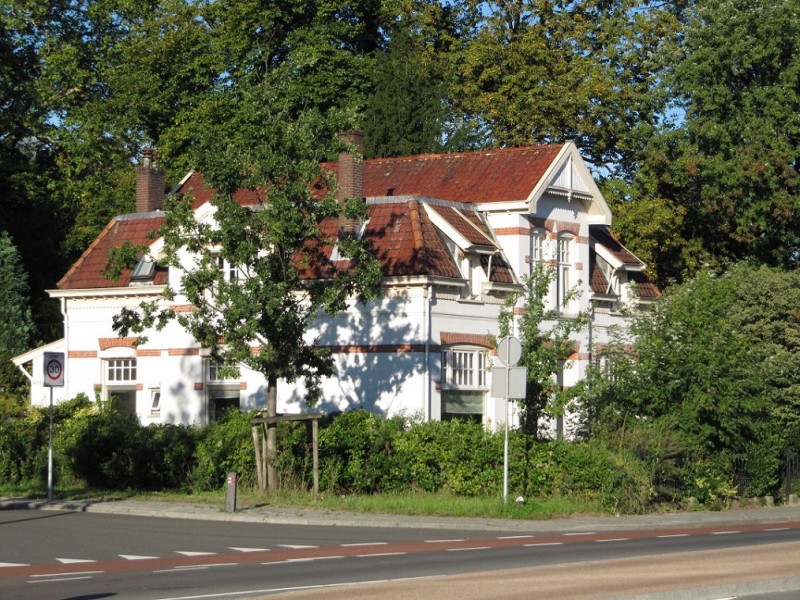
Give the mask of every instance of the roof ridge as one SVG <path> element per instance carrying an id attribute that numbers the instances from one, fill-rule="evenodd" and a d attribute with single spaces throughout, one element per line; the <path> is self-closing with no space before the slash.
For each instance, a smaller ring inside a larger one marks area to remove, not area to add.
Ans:
<path id="1" fill-rule="evenodd" d="M 451 152 L 416 154 L 393 157 L 380 157 L 364 159 L 364 163 L 397 162 L 411 160 L 421 160 L 484 155 L 498 153 L 522 153 L 530 151 L 536 151 L 565 146 L 563 143 L 552 143 L 517 147 L 491 148 Z"/>

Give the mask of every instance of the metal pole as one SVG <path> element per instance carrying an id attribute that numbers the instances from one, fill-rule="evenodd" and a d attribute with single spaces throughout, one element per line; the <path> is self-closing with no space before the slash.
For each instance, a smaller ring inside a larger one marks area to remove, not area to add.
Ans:
<path id="1" fill-rule="evenodd" d="M 506 377 L 504 397 L 505 411 L 504 442 L 504 481 L 503 496 L 504 504 L 507 504 L 508 498 L 508 474 L 509 452 L 509 413 L 508 396 L 510 365 L 506 365 Z M 506 361 L 510 363 L 510 334 L 506 339 Z"/>
<path id="2" fill-rule="evenodd" d="M 48 488 L 48 503 L 52 502 L 53 471 L 53 388 L 50 387 L 49 421 L 49 435 L 48 458 L 48 480 L 47 484 Z"/>

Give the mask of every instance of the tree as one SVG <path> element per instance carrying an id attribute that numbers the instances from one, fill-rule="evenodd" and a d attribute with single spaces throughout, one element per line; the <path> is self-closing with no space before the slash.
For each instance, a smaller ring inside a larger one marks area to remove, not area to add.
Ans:
<path id="1" fill-rule="evenodd" d="M 636 194 L 663 198 L 685 215 L 677 230 L 686 243 L 679 269 L 693 273 L 706 263 L 723 272 L 728 264 L 747 258 L 772 266 L 797 267 L 800 246 L 800 89 L 797 84 L 800 67 L 800 21 L 794 0 L 741 2 L 730 0 L 707 0 L 694 3 L 680 52 L 674 54 L 673 67 L 665 76 L 665 83 L 675 96 L 673 111 L 678 117 L 675 125 L 653 139 L 638 177 Z M 641 244 L 625 236 L 634 251 Z"/>
<path id="2" fill-rule="evenodd" d="M 582 314 L 572 317 L 563 315 L 563 307 L 550 307 L 548 302 L 551 286 L 555 276 L 555 269 L 542 261 L 536 261 L 530 274 L 523 278 L 522 288 L 518 293 L 510 295 L 500 316 L 500 335 L 511 335 L 515 307 L 522 302 L 522 314 L 517 318 L 522 352 L 520 364 L 527 369 L 527 381 L 526 398 L 518 402 L 521 410 L 520 427 L 525 433 L 538 434 L 542 418 L 562 416 L 569 401 L 574 397 L 577 390 L 564 390 L 558 381 L 564 369 L 569 367 L 568 359 L 575 347 L 574 335 L 586 326 L 586 315 Z M 565 305 L 575 298 L 577 287 L 566 294 Z"/>
<path id="3" fill-rule="evenodd" d="M 7 232 L 1 231 L 0 237 L 0 398 L 14 398 L 18 401 L 22 398 L 27 382 L 10 361 L 13 356 L 29 350 L 35 340 L 36 333 L 31 314 L 26 273 L 23 267 L 19 253 Z"/>
<path id="4" fill-rule="evenodd" d="M 197 222 L 188 197 L 168 204 L 163 230 L 164 250 L 159 262 L 182 272 L 179 287 L 166 292 L 167 301 L 180 296 L 195 306 L 193 312 L 176 314 L 159 301 L 143 305 L 140 310 L 124 310 L 115 320 L 115 329 L 122 335 L 164 325 L 175 318 L 210 354 L 212 360 L 230 370 L 241 364 L 263 374 L 268 384 L 267 416 L 276 416 L 277 380 L 305 379 L 312 400 L 320 377 L 333 374 L 331 355 L 303 338 L 319 311 L 341 312 L 352 299 L 366 300 L 375 297 L 381 282 L 380 266 L 356 237 L 338 234 L 338 217 L 357 218 L 366 209 L 361 198 L 338 204 L 333 195 L 335 184 L 319 163 L 342 145 L 337 133 L 343 123 L 331 112 L 309 111 L 295 117 L 275 90 L 262 83 L 245 91 L 236 103 L 220 104 L 215 127 L 200 139 L 197 161 L 207 183 L 215 189 L 213 222 Z M 277 489 L 275 424 L 267 429 L 267 478 L 270 491 Z M 232 196 L 239 187 L 257 191 L 260 203 L 254 210 L 239 205 Z M 332 262 L 322 250 L 336 244 L 339 255 L 350 260 Z M 315 193 L 319 182 L 327 182 L 327 193 L 320 199 Z M 230 268 L 220 270 L 220 260 Z"/>
<path id="5" fill-rule="evenodd" d="M 643 314 L 634 321 L 634 345 L 620 344 L 605 351 L 601 369 L 592 374 L 580 402 L 587 408 L 590 435 L 605 435 L 660 424 L 679 440 L 687 472 L 696 475 L 704 463 L 714 464 L 719 473 L 731 468 L 731 460 L 744 460 L 749 470 L 775 482 L 784 449 L 800 429 L 800 377 L 796 358 L 800 339 L 800 316 L 796 308 L 800 298 L 800 275 L 796 272 L 740 263 L 721 276 L 705 269 L 689 280 L 668 290 L 650 314 Z"/>
<path id="6" fill-rule="evenodd" d="M 630 179 L 642 149 L 655 130 L 665 99 L 657 84 L 662 65 L 660 49 L 674 44 L 679 25 L 672 4 L 632 0 L 583 0 L 575 3 L 558 0 L 498 0 L 466 3 L 476 11 L 479 24 L 476 36 L 468 42 L 461 65 L 462 82 L 457 99 L 464 112 L 487 126 L 492 144 L 503 146 L 562 142 L 575 139 L 588 160 L 601 175 L 613 175 Z"/>

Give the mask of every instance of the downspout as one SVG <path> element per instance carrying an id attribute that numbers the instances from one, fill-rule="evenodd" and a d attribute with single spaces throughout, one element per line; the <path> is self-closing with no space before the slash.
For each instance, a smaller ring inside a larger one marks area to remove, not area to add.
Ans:
<path id="1" fill-rule="evenodd" d="M 424 324 L 424 330 L 423 334 L 425 340 L 424 361 L 423 394 L 425 410 L 425 421 L 431 421 L 432 409 L 431 381 L 430 376 L 431 370 L 429 365 L 430 355 L 431 319 L 431 304 L 433 292 L 433 287 L 430 283 L 425 289 L 425 293 Z"/>

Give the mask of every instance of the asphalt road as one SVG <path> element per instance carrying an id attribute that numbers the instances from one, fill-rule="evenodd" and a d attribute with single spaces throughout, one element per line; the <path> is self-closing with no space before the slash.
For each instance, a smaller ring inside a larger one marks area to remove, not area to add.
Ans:
<path id="1" fill-rule="evenodd" d="M 620 580 L 630 581 L 632 587 L 643 584 L 632 575 L 645 572 L 645 581 L 666 577 L 644 569 L 644 565 L 662 565 L 665 573 L 679 582 L 691 572 L 687 565 L 702 564 L 688 554 L 711 552 L 728 576 L 744 578 L 746 570 L 723 556 L 733 552 L 745 566 L 765 561 L 778 571 L 761 569 L 770 581 L 800 576 L 800 522 L 713 524 L 703 527 L 649 527 L 645 529 L 574 529 L 521 533 L 517 530 L 392 527 L 334 526 L 166 518 L 58 511 L 0 510 L 0 599 L 84 599 L 157 600 L 184 598 L 249 598 L 292 591 L 304 597 L 393 598 L 393 585 L 408 599 L 410 590 L 418 586 L 417 596 L 442 598 L 569 597 L 561 593 L 534 597 L 533 590 L 545 590 L 545 581 L 577 583 L 576 573 L 592 573 L 590 565 L 605 564 L 601 571 L 610 571 L 609 561 L 622 561 Z M 608 579 L 589 578 L 589 589 L 594 593 L 616 592 Z M 691 575 L 685 582 L 692 586 L 721 585 Z M 439 584 L 452 591 L 451 595 L 430 594 Z M 624 561 L 639 561 L 634 567 Z M 756 591 L 773 591 L 763 586 Z"/>

